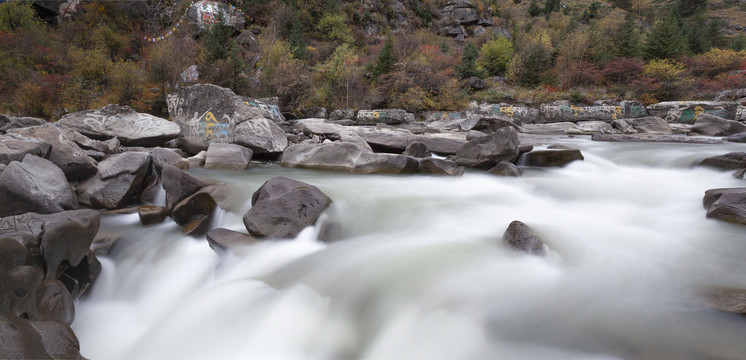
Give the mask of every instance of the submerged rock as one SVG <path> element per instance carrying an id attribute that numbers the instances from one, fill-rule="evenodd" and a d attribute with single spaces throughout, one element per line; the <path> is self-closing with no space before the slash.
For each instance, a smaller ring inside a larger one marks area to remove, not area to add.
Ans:
<path id="1" fill-rule="evenodd" d="M 489 135 L 476 138 L 470 141 L 458 150 L 453 160 L 460 165 L 470 167 L 487 169 L 493 167 L 501 161 L 514 161 L 517 157 L 519 153 L 519 144 L 516 130 L 512 127 L 503 127 Z"/>
<path id="2" fill-rule="evenodd" d="M 262 238 L 275 238 L 286 239 L 293 238 L 306 227 L 314 224 L 324 210 L 331 205 L 332 200 L 316 187 L 302 182 L 282 177 L 275 177 L 264 183 L 252 196 L 252 208 L 243 215 L 243 221 L 249 233 L 254 236 Z"/>
<path id="3" fill-rule="evenodd" d="M 511 248 L 534 255 L 543 256 L 545 253 L 543 242 L 539 238 L 535 236 L 531 228 L 521 221 L 515 221 L 511 222 L 503 235 L 503 241 Z"/>
<path id="4" fill-rule="evenodd" d="M 519 168 L 514 164 L 510 162 L 506 161 L 502 161 L 492 168 L 486 171 L 491 174 L 502 176 L 517 177 L 521 176 L 523 173 L 520 168 Z"/>
<path id="5" fill-rule="evenodd" d="M 216 253 L 221 254 L 226 251 L 231 251 L 236 254 L 240 252 L 239 249 L 242 247 L 248 246 L 259 241 L 254 237 L 250 235 L 227 229 L 221 228 L 215 228 L 208 231 L 206 237 L 209 245 Z"/>
<path id="6" fill-rule="evenodd" d="M 559 167 L 564 166 L 571 162 L 578 160 L 585 160 L 580 150 L 574 149 L 552 149 L 550 150 L 535 150 L 521 155 L 517 162 L 519 165 L 526 166 L 551 167 Z"/>

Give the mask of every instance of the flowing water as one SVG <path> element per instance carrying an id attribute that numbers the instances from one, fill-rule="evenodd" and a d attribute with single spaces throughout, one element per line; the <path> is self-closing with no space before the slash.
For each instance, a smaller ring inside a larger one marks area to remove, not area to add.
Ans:
<path id="1" fill-rule="evenodd" d="M 706 293 L 716 287 L 746 287 L 746 232 L 743 227 L 706 218 L 701 204 L 705 189 L 746 185 L 726 172 L 690 167 L 695 161 L 730 151 L 744 151 L 743 145 L 621 144 L 557 139 L 582 150 L 586 160 L 562 168 L 529 170 L 522 178 L 504 178 L 468 171 L 463 177 L 360 175 L 281 168 L 274 165 L 255 166 L 244 172 L 190 171 L 197 176 L 224 182 L 234 188 L 233 208 L 219 213 L 213 225 L 245 232 L 240 216 L 250 207 L 250 195 L 272 176 L 285 176 L 316 185 L 335 201 L 321 221 L 338 221 L 340 241 L 327 244 L 315 241 L 317 228 L 307 228 L 296 239 L 263 242 L 220 257 L 201 239 L 182 236 L 177 226 L 170 222 L 141 228 L 136 214 L 103 218 L 103 230 L 125 233 L 108 257 L 102 257 L 103 271 L 90 296 L 78 303 L 74 329 L 80 340 L 83 355 L 92 359 L 119 358 L 185 358 L 306 359 L 310 358 L 423 359 L 746 359 L 746 319 L 710 309 Z M 501 235 L 513 219 L 529 224 L 550 250 L 545 258 L 516 253 L 501 244 Z"/>

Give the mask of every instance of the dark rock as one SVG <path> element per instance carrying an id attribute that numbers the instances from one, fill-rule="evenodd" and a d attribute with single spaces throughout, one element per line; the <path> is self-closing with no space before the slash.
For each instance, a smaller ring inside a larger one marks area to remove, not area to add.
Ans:
<path id="1" fill-rule="evenodd" d="M 746 132 L 742 132 L 736 134 L 725 137 L 724 140 L 731 142 L 744 143 L 746 143 Z"/>
<path id="2" fill-rule="evenodd" d="M 518 127 L 512 119 L 506 119 L 496 116 L 481 116 L 483 117 L 473 118 L 471 120 L 463 121 L 461 124 L 461 128 L 466 131 L 475 130 L 480 131 L 486 133 L 491 133 L 498 130 L 498 129 L 506 126 L 510 126 L 518 129 Z"/>
<path id="3" fill-rule="evenodd" d="M 301 110 L 302 119 L 303 118 L 311 118 L 326 119 L 327 117 L 327 111 L 325 108 L 321 107 L 312 107 L 310 108 Z"/>
<path id="4" fill-rule="evenodd" d="M 417 159 L 397 154 L 375 154 L 355 143 L 342 142 L 340 143 L 314 144 L 299 144 L 288 147 L 281 157 L 281 165 L 285 167 L 295 167 L 325 170 L 346 171 L 357 173 L 390 173 L 395 174 L 416 172 L 419 166 Z"/>
<path id="5" fill-rule="evenodd" d="M 275 177 L 264 183 L 252 196 L 252 208 L 243 216 L 243 221 L 249 233 L 253 236 L 275 238 L 293 238 L 306 227 L 314 224 L 323 211 L 328 208 L 332 201 L 316 187 L 302 182 L 282 177 Z"/>
<path id="6" fill-rule="evenodd" d="M 78 340 L 70 326 L 61 322 L 55 321 L 28 321 L 32 327 L 41 337 L 42 346 L 45 352 L 53 359 L 71 359 L 80 360 L 85 359 L 80 353 L 80 346 Z"/>
<path id="7" fill-rule="evenodd" d="M 51 150 L 46 158 L 51 161 L 63 171 L 68 180 L 76 180 L 85 179 L 95 174 L 97 170 L 96 162 L 83 151 L 73 140 L 76 136 L 76 132 L 63 126 L 57 126 L 53 124 L 47 124 L 43 125 L 9 130 L 8 134 L 17 135 L 26 138 L 33 138 L 41 140 L 51 145 Z"/>
<path id="8" fill-rule="evenodd" d="M 580 150 L 574 149 L 570 150 L 535 150 L 521 155 L 517 162 L 519 165 L 526 166 L 536 166 L 541 167 L 564 166 L 569 163 L 576 160 L 585 160 Z"/>
<path id="9" fill-rule="evenodd" d="M 658 117 L 652 116 L 647 117 L 633 118 L 627 119 L 623 119 L 626 123 L 630 125 L 639 133 L 655 134 L 664 135 L 668 135 L 673 134 L 670 125 L 663 119 Z"/>
<path id="10" fill-rule="evenodd" d="M 51 359 L 51 357 L 44 349 L 44 344 L 42 338 L 36 330 L 31 326 L 27 320 L 19 318 L 15 316 L 0 313 L 0 340 L 2 340 L 2 346 L 0 346 L 0 358 L 5 359 Z"/>
<path id="11" fill-rule="evenodd" d="M 79 264 L 65 270 L 60 279 L 74 298 L 78 298 L 84 294 L 85 294 L 88 289 L 97 279 L 102 269 L 101 263 L 99 261 L 94 250 L 89 250 L 85 257 L 84 257 Z"/>
<path id="12" fill-rule="evenodd" d="M 487 82 L 477 77 L 470 77 L 463 80 L 463 86 L 466 88 L 477 91 L 480 90 L 487 88 Z"/>
<path id="13" fill-rule="evenodd" d="M 165 218 L 167 213 L 165 207 L 155 206 L 141 206 L 138 211 L 139 216 L 141 224 L 145 226 L 153 224 L 161 223 Z"/>
<path id="14" fill-rule="evenodd" d="M 732 152 L 726 154 L 707 158 L 703 160 L 700 164 L 700 166 L 712 167 L 724 170 L 733 170 L 746 168 L 746 152 Z"/>
<path id="15" fill-rule="evenodd" d="M 37 290 L 38 311 L 39 309 L 38 318 L 45 320 L 59 321 L 67 324 L 71 324 L 75 315 L 72 295 L 67 291 L 66 286 L 60 281 L 55 279 L 53 280 L 44 280 Z"/>
<path id="16" fill-rule="evenodd" d="M 425 158 L 420 160 L 420 172 L 424 173 L 440 175 L 461 176 L 465 170 L 463 166 L 459 166 L 456 162 L 448 160 L 443 159 L 431 158 Z"/>
<path id="17" fill-rule="evenodd" d="M 206 218 L 210 217 L 216 207 L 216 202 L 204 187 L 203 188 L 176 204 L 171 212 L 171 216 L 176 223 L 180 225 L 185 225 L 195 220 L 199 220 L 200 223 Z"/>
<path id="18" fill-rule="evenodd" d="M 29 127 L 34 126 L 46 124 L 46 120 L 29 117 L 17 117 L 0 115 L 0 133 L 4 133 L 10 129 L 19 128 Z"/>
<path id="19" fill-rule="evenodd" d="M 74 266 L 80 263 L 86 255 L 94 238 L 100 226 L 100 215 L 95 210 L 76 210 L 62 212 L 45 216 L 36 214 L 36 218 L 44 221 L 44 231 L 40 239 L 40 252 L 46 264 L 47 278 L 56 277 L 62 273 L 65 266 Z"/>
<path id="20" fill-rule="evenodd" d="M 361 125 L 375 125 L 379 123 L 382 123 L 390 125 L 395 125 L 405 123 L 411 123 L 415 121 L 414 115 L 403 110 L 399 109 L 384 109 L 380 110 L 358 110 L 356 117 L 356 124 Z"/>
<path id="21" fill-rule="evenodd" d="M 249 166 L 253 154 L 251 149 L 249 149 L 240 145 L 220 143 L 210 143 L 206 156 L 204 168 L 210 169 L 246 170 Z"/>
<path id="22" fill-rule="evenodd" d="M 416 158 L 426 158 L 431 156 L 432 154 L 428 151 L 427 147 L 424 143 L 417 141 L 413 141 L 415 142 L 410 143 L 404 151 L 402 155 L 408 156 Z"/>
<path id="23" fill-rule="evenodd" d="M 123 235 L 119 233 L 99 232 L 94 239 L 92 243 L 91 248 L 95 254 L 102 256 L 108 255 L 111 249 L 122 236 Z"/>
<path id="24" fill-rule="evenodd" d="M 51 146 L 49 143 L 35 139 L 26 139 L 9 136 L 0 135 L 0 164 L 7 164 L 13 161 L 22 161 L 26 154 L 30 154 L 45 158 L 46 158 L 51 150 Z"/>
<path id="25" fill-rule="evenodd" d="M 716 201 L 720 199 L 724 194 L 739 193 L 746 192 L 746 187 L 741 188 L 725 188 L 711 189 L 706 191 L 703 200 L 703 207 L 708 211 Z"/>
<path id="26" fill-rule="evenodd" d="M 185 170 L 189 169 L 189 162 L 177 153 L 175 150 L 166 148 L 156 147 L 151 152 L 153 159 L 153 164 L 158 172 L 161 172 L 164 164 L 168 164 L 175 167 L 180 169 Z"/>
<path id="27" fill-rule="evenodd" d="M 143 191 L 151 162 L 150 154 L 142 152 L 128 152 L 111 156 L 99 163 L 99 172 L 94 176 L 77 185 L 77 190 L 80 202 L 86 205 L 99 208 L 114 209 L 119 208 L 139 199 Z"/>
<path id="28" fill-rule="evenodd" d="M 713 218 L 737 224 L 746 225 L 746 188 L 736 188 L 732 189 L 715 189 L 707 191 L 703 200 L 703 204 L 708 209 L 707 214 L 707 218 Z"/>
<path id="29" fill-rule="evenodd" d="M 514 221 L 510 223 L 503 236 L 503 241 L 509 246 L 514 249 L 534 255 L 543 256 L 545 253 L 543 242 L 533 234 L 531 228 L 522 222 L 518 221 Z"/>
<path id="30" fill-rule="evenodd" d="M 477 138 L 466 143 L 455 155 L 454 160 L 460 165 L 470 167 L 487 169 L 494 166 L 501 161 L 506 160 L 512 162 L 517 158 L 519 147 L 517 132 L 513 127 L 502 127 L 495 132 L 487 136 Z"/>
<path id="31" fill-rule="evenodd" d="M 517 166 L 510 162 L 506 161 L 502 161 L 496 165 L 492 169 L 487 170 L 488 173 L 501 176 L 518 177 L 523 174 L 521 170 Z"/>
<path id="32" fill-rule="evenodd" d="M 0 217 L 15 215 L 35 211 L 39 213 L 52 213 L 67 210 L 78 209 L 77 199 L 64 174 L 56 165 L 49 161 L 27 153 L 22 162 L 12 161 L 0 175 Z"/>
<path id="33" fill-rule="evenodd" d="M 738 179 L 744 179 L 744 178 L 746 175 L 746 168 L 739 170 L 734 173 L 733 176 Z"/>
<path id="34" fill-rule="evenodd" d="M 209 182 L 196 178 L 177 168 L 169 164 L 165 164 L 162 171 L 162 186 L 165 191 L 166 203 L 166 209 L 169 213 L 173 210 L 174 206 L 186 198 L 190 196 L 206 186 L 211 185 Z"/>
<path id="35" fill-rule="evenodd" d="M 287 135 L 275 122 L 265 118 L 247 120 L 236 125 L 233 131 L 233 143 L 239 145 L 246 147 L 252 150 L 254 154 L 261 154 L 268 153 L 273 154 L 280 153 L 288 146 Z"/>
<path id="36" fill-rule="evenodd" d="M 597 133 L 592 135 L 592 140 L 596 141 L 615 142 L 660 142 L 679 143 L 702 144 L 722 144 L 726 143 L 724 140 L 707 138 L 695 138 L 682 136 L 672 135 L 639 134 L 607 134 Z"/>
<path id="37" fill-rule="evenodd" d="M 746 125 L 743 124 L 737 121 L 729 120 L 713 115 L 705 113 L 698 115 L 691 131 L 692 134 L 696 134 L 710 136 L 725 136 L 737 134 L 742 132 L 746 132 Z"/>
<path id="38" fill-rule="evenodd" d="M 221 254 L 228 250 L 233 251 L 235 254 L 237 248 L 248 246 L 253 244 L 258 241 L 255 237 L 235 231 L 222 228 L 215 228 L 208 231 L 206 237 L 210 246 L 216 253 Z"/>
<path id="39" fill-rule="evenodd" d="M 180 130 L 178 125 L 165 119 L 144 113 L 139 113 L 128 106 L 108 105 L 103 108 L 72 113 L 64 116 L 57 123 L 69 127 L 85 135 L 95 139 L 104 140 L 117 137 L 121 144 L 129 146 L 158 146 L 179 136 Z"/>

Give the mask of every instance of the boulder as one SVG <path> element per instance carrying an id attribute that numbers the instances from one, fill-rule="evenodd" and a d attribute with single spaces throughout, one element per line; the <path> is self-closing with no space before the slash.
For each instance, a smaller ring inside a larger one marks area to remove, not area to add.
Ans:
<path id="1" fill-rule="evenodd" d="M 4 204 L 0 208 L 0 217 L 15 215 L 33 211 L 39 213 L 51 213 L 78 208 L 77 199 L 70 185 L 67 181 L 62 170 L 50 161 L 27 153 L 22 162 L 12 161 L 0 175 L 0 204 Z"/>
<path id="2" fill-rule="evenodd" d="M 41 140 L 19 138 L 11 136 L 0 135 L 0 164 L 7 164 L 13 161 L 22 161 L 27 154 L 31 154 L 39 157 L 46 158 L 51 150 L 51 145 L 48 143 Z"/>
<path id="3" fill-rule="evenodd" d="M 187 162 L 189 163 L 189 168 L 194 168 L 203 167 L 205 162 L 207 152 L 205 151 L 200 151 L 199 153 L 191 157 L 187 158 Z"/>
<path id="4" fill-rule="evenodd" d="M 668 123 L 664 119 L 657 117 L 651 116 L 637 118 L 623 119 L 626 123 L 630 125 L 635 129 L 637 133 L 657 134 L 664 135 L 668 135 L 672 134 L 672 130 Z"/>
<path id="5" fill-rule="evenodd" d="M 697 138 L 674 135 L 639 134 L 610 134 L 596 133 L 592 135 L 591 139 L 595 141 L 616 142 L 660 142 L 677 143 L 700 144 L 723 144 L 727 142 L 721 139 L 703 138 Z"/>
<path id="6" fill-rule="evenodd" d="M 345 142 L 354 143 L 361 146 L 369 152 L 373 152 L 373 150 L 369 144 L 359 135 L 353 131 L 347 130 L 339 132 L 339 137 L 341 142 Z"/>
<path id="7" fill-rule="evenodd" d="M 260 154 L 269 153 L 271 154 L 280 153 L 288 146 L 287 135 L 277 124 L 270 120 L 265 118 L 257 118 L 244 121 L 236 125 L 233 131 L 233 143 L 239 145 L 246 147 L 252 150 L 254 154 Z"/>
<path id="8" fill-rule="evenodd" d="M 444 159 L 433 158 L 431 157 L 429 158 L 425 158 L 420 160 L 419 172 L 423 173 L 439 175 L 461 176 L 465 170 L 463 166 L 459 166 L 456 162 Z"/>
<path id="9" fill-rule="evenodd" d="M 724 140 L 731 142 L 744 143 L 746 143 L 746 132 L 741 132 L 736 134 L 725 137 Z"/>
<path id="10" fill-rule="evenodd" d="M 709 295 L 709 299 L 717 310 L 743 316 L 746 315 L 746 290 L 742 289 L 725 288 L 721 288 L 711 291 Z"/>
<path id="11" fill-rule="evenodd" d="M 518 127 L 513 119 L 505 119 L 504 117 L 496 116 L 486 116 L 472 117 L 460 123 L 460 128 L 465 131 L 475 130 L 490 133 L 495 131 L 504 126 L 511 126 L 518 129 Z"/>
<path id="12" fill-rule="evenodd" d="M 166 148 L 156 147 L 151 152 L 154 167 L 160 173 L 165 164 L 168 164 L 183 170 L 187 170 L 190 166 L 189 162 L 180 155 L 173 149 Z"/>
<path id="13" fill-rule="evenodd" d="M 53 358 L 44 350 L 45 347 L 42 338 L 38 332 L 30 325 L 28 320 L 6 314 L 0 313 L 0 338 L 2 341 L 2 346 L 0 346 L 0 358 L 5 359 L 49 359 Z"/>
<path id="14" fill-rule="evenodd" d="M 548 167 L 559 167 L 564 166 L 573 161 L 578 160 L 585 160 L 580 150 L 574 149 L 552 149 L 550 150 L 535 150 L 521 155 L 517 162 L 520 165 L 525 166 Z"/>
<path id="15" fill-rule="evenodd" d="M 661 102 L 647 106 L 647 111 L 653 116 L 664 118 L 668 123 L 682 123 L 693 124 L 702 114 L 708 114 L 727 119 L 734 119 L 738 107 L 738 103 L 734 102 L 691 101 L 673 101 L 669 102 Z"/>
<path id="16" fill-rule="evenodd" d="M 746 88 L 742 88 L 738 89 L 734 89 L 724 90 L 718 93 L 712 101 L 718 102 L 723 101 L 736 101 L 743 98 L 746 98 Z"/>
<path id="17" fill-rule="evenodd" d="M 174 206 L 189 196 L 195 193 L 201 189 L 212 184 L 192 176 L 180 169 L 168 164 L 165 164 L 162 171 L 162 186 L 165 191 L 165 207 L 168 214 L 173 210 Z"/>
<path id="18" fill-rule="evenodd" d="M 594 121 L 580 121 L 575 124 L 575 127 L 564 130 L 564 134 L 571 135 L 591 135 L 595 133 L 609 133 L 614 131 L 612 125 L 606 122 L 602 121 L 592 120 Z"/>
<path id="19" fill-rule="evenodd" d="M 427 149 L 432 152 L 442 155 L 451 155 L 456 154 L 457 151 L 466 144 L 466 141 L 442 137 L 434 136 L 421 135 L 415 137 L 413 141 L 418 141 L 426 145 Z"/>
<path id="20" fill-rule="evenodd" d="M 541 135 L 564 135 L 566 132 L 576 128 L 575 123 L 569 122 L 554 122 L 556 123 L 540 124 L 526 124 L 522 125 L 520 129 L 521 133 Z"/>
<path id="21" fill-rule="evenodd" d="M 477 77 L 470 77 L 463 80 L 463 87 L 466 88 L 476 91 L 485 89 L 488 85 L 486 81 Z"/>
<path id="22" fill-rule="evenodd" d="M 384 109 L 380 110 L 358 110 L 355 121 L 359 125 L 374 125 L 380 123 L 391 125 L 394 125 L 406 123 L 414 123 L 414 114 L 408 113 L 404 110 L 398 109 Z"/>
<path id="23" fill-rule="evenodd" d="M 98 259 L 94 250 L 89 249 L 84 258 L 75 266 L 66 269 L 60 278 L 60 279 L 71 294 L 73 298 L 78 298 L 85 293 L 96 280 L 101 272 L 102 268 L 100 261 Z"/>
<path id="24" fill-rule="evenodd" d="M 17 117 L 0 115 L 0 133 L 4 133 L 10 129 L 19 128 L 29 127 L 34 126 L 46 124 L 46 120 L 36 118 L 28 117 Z"/>
<path id="25" fill-rule="evenodd" d="M 746 168 L 746 153 L 742 152 L 732 152 L 727 154 L 706 158 L 698 165 L 703 166 L 716 168 L 724 170 L 730 170 L 741 169 Z"/>
<path id="26" fill-rule="evenodd" d="M 305 109 L 304 109 L 300 111 L 303 118 L 310 118 L 325 119 L 329 116 L 327 116 L 327 111 L 325 108 L 321 107 L 314 107 L 316 106 Z"/>
<path id="27" fill-rule="evenodd" d="M 492 167 L 501 161 L 505 160 L 513 162 L 519 154 L 519 146 L 517 133 L 515 129 L 511 127 L 502 127 L 490 135 L 479 137 L 470 141 L 458 150 L 454 158 L 459 165 L 470 167 L 487 169 Z"/>
<path id="28" fill-rule="evenodd" d="M 417 160 L 407 156 L 392 154 L 381 154 L 373 153 L 359 145 L 354 143 L 340 142 L 342 143 L 312 144 L 299 144 L 288 147 L 281 157 L 281 166 L 295 168 L 293 167 L 327 170 L 346 171 L 356 173 L 390 173 L 395 174 L 416 172 L 419 167 Z"/>
<path id="29" fill-rule="evenodd" d="M 275 122 L 285 121 L 277 106 L 252 99 L 239 96 L 228 89 L 209 84 L 199 84 L 181 88 L 176 92 L 167 96 L 168 109 L 171 120 L 178 124 L 182 130 L 178 140 L 178 145 L 191 153 L 197 153 L 208 148 L 209 143 L 234 143 L 235 129 L 242 122 L 253 119 L 270 119 Z M 244 136 L 251 126 L 247 125 L 239 135 Z"/>
<path id="30" fill-rule="evenodd" d="M 251 235 L 262 238 L 266 237 L 273 238 L 293 238 L 306 227 L 314 224 L 323 211 L 331 205 L 332 200 L 316 187 L 302 182 L 282 177 L 275 177 L 265 182 L 252 196 L 252 207 L 243 217 L 244 224 Z"/>
<path id="31" fill-rule="evenodd" d="M 332 138 L 338 138 L 341 131 L 349 131 L 347 127 L 332 123 L 325 122 L 324 119 L 303 119 L 301 120 L 293 121 L 293 129 L 297 132 L 303 133 L 305 135 L 310 137 L 316 135 Z"/>
<path id="32" fill-rule="evenodd" d="M 61 322 L 55 321 L 28 321 L 32 328 L 40 335 L 43 349 L 52 359 L 69 359 L 80 360 L 85 359 L 80 353 L 80 346 L 78 340 L 70 326 Z"/>
<path id="33" fill-rule="evenodd" d="M 572 122 L 593 120 L 609 122 L 623 118 L 640 117 L 644 110 L 641 105 L 636 105 L 633 103 L 627 103 L 616 105 L 592 105 L 590 106 L 576 105 L 566 101 L 558 101 L 540 105 L 541 120 L 548 123 L 555 122 Z M 629 110 L 629 115 L 624 114 Z"/>
<path id="34" fill-rule="evenodd" d="M 340 109 L 332 111 L 329 115 L 329 119 L 332 120 L 343 120 L 350 119 L 350 120 L 355 118 L 355 110 L 351 109 Z"/>
<path id="35" fill-rule="evenodd" d="M 530 227 L 524 223 L 519 221 L 512 221 L 509 225 L 503 235 L 503 241 L 510 247 L 516 250 L 530 254 L 541 256 L 545 255 L 544 244 L 538 237 L 536 237 Z"/>
<path id="36" fill-rule="evenodd" d="M 713 218 L 728 222 L 742 225 L 746 225 L 746 188 L 733 188 L 729 189 L 713 189 L 706 191 L 703 201 L 703 205 L 707 211 L 707 218 Z"/>
<path id="37" fill-rule="evenodd" d="M 149 171 L 151 162 L 150 154 L 143 152 L 128 152 L 111 156 L 102 161 L 98 167 L 99 172 L 94 176 L 78 184 L 77 189 L 79 200 L 82 204 L 98 208 L 115 209 L 138 201 L 146 185 L 145 181 Z"/>
<path id="38" fill-rule="evenodd" d="M 221 254 L 229 250 L 235 253 L 238 248 L 248 246 L 258 242 L 256 238 L 250 235 L 227 229 L 221 228 L 214 228 L 207 232 L 206 237 L 209 245 L 216 253 Z"/>
<path id="39" fill-rule="evenodd" d="M 690 130 L 692 134 L 711 136 L 725 136 L 732 135 L 743 132 L 746 132 L 746 125 L 743 124 L 737 121 L 729 120 L 713 115 L 705 113 L 698 115 L 691 130 Z"/>
<path id="40" fill-rule="evenodd" d="M 501 161 L 496 165 L 488 170 L 486 171 L 491 174 L 501 176 L 518 177 L 522 175 L 523 173 L 520 168 L 519 168 L 514 164 L 510 162 L 506 161 Z"/>
<path id="41" fill-rule="evenodd" d="M 74 131 L 63 126 L 59 126 L 54 124 L 45 124 L 43 125 L 9 130 L 8 134 L 24 138 L 34 138 L 45 142 L 51 145 L 51 149 L 46 158 L 59 167 L 64 173 L 68 180 L 78 180 L 88 178 L 96 173 L 97 169 L 96 162 L 81 149 L 73 140 L 78 134 Z"/>
<path id="42" fill-rule="evenodd" d="M 611 124 L 613 128 L 625 134 L 633 134 L 638 133 L 638 131 L 624 119 L 620 119 L 618 120 L 614 120 Z M 670 129 L 670 124 L 669 127 Z"/>
<path id="43" fill-rule="evenodd" d="M 486 136 L 487 134 L 483 132 L 475 130 L 470 130 L 467 132 L 466 139 L 468 141 L 470 141 L 479 137 Z"/>
<path id="44" fill-rule="evenodd" d="M 206 187 L 189 196 L 175 205 L 170 214 L 173 219 L 177 224 L 185 226 L 184 233 L 191 233 L 195 231 L 202 233 L 207 231 L 203 226 L 208 223 L 217 205 L 215 201 L 209 193 L 209 187 Z"/>
<path id="45" fill-rule="evenodd" d="M 138 209 L 138 213 L 140 220 L 141 224 L 145 226 L 153 224 L 157 224 L 163 222 L 167 214 L 165 207 L 157 206 L 142 206 Z"/>
<path id="46" fill-rule="evenodd" d="M 71 128 L 89 137 L 100 140 L 106 140 L 116 137 L 121 144 L 128 146 L 158 146 L 179 136 L 180 130 L 178 125 L 168 120 L 144 113 L 139 113 L 128 106 L 108 105 L 103 108 L 78 112 L 65 115 L 57 123 Z"/>
<path id="47" fill-rule="evenodd" d="M 244 29 L 247 19 L 246 15 L 237 8 L 227 3 L 200 0 L 202 1 L 195 1 L 186 11 L 184 18 L 188 25 L 191 23 L 199 29 L 206 29 L 222 19 L 223 24 L 230 26 L 239 31 Z"/>
<path id="48" fill-rule="evenodd" d="M 416 158 L 426 158 L 431 156 L 432 154 L 428 151 L 427 146 L 423 143 L 418 141 L 414 141 L 407 146 L 402 155 L 408 156 Z"/>
<path id="49" fill-rule="evenodd" d="M 251 150 L 241 145 L 220 143 L 211 143 L 208 148 L 205 160 L 204 168 L 211 169 L 244 170 L 248 168 L 253 154 Z"/>

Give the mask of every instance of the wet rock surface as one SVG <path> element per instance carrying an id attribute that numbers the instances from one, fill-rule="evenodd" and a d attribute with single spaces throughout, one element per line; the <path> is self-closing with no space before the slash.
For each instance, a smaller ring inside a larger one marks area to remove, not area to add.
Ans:
<path id="1" fill-rule="evenodd" d="M 543 242 L 537 237 L 535 235 L 530 227 L 521 221 L 515 221 L 511 222 L 503 235 L 503 240 L 510 248 L 533 255 L 543 256 L 545 253 Z"/>
<path id="2" fill-rule="evenodd" d="M 0 216 L 11 216 L 33 211 L 40 213 L 51 213 L 79 208 L 77 198 L 61 169 L 50 161 L 27 153 L 22 162 L 14 161 L 10 163 L 0 175 Z"/>

